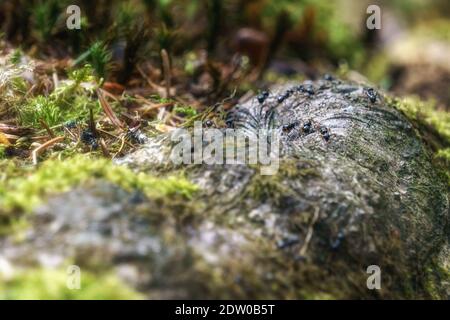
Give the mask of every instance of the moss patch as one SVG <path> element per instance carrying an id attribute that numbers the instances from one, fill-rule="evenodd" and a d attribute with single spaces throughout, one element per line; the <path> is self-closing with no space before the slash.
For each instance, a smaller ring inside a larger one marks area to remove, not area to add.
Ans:
<path id="1" fill-rule="evenodd" d="M 38 128 L 42 128 L 41 121 L 43 120 L 50 127 L 55 126 L 69 120 L 77 120 L 86 119 L 91 108 L 95 114 L 99 114 L 101 109 L 97 101 L 94 97 L 94 92 L 97 85 L 94 78 L 92 68 L 88 65 L 80 69 L 73 71 L 69 74 L 69 79 L 63 82 L 48 96 L 40 95 L 25 102 L 17 107 L 19 118 L 22 125 Z"/>
<path id="2" fill-rule="evenodd" d="M 126 285 L 111 273 L 103 273 L 99 275 L 84 271 L 81 272 L 80 283 L 80 289 L 72 290 L 67 287 L 68 274 L 63 270 L 35 269 L 21 272 L 11 279 L 0 279 L 0 299 L 17 300 L 25 300 L 29 299 L 38 300 L 55 300 L 59 299 L 70 300 L 77 300 L 106 299 L 110 300 L 127 299 L 142 299 L 142 296 Z"/>
<path id="3" fill-rule="evenodd" d="M 93 159 L 86 156 L 77 156 L 63 161 L 57 160 L 48 160 L 35 172 L 24 169 L 23 175 L 15 177 L 3 177 L 3 183 L 0 187 L 0 199 L 1 207 L 7 210 L 16 209 L 21 209 L 25 211 L 30 211 L 37 205 L 39 205 L 44 197 L 53 194 L 64 192 L 91 179 L 104 179 L 118 185 L 127 191 L 138 190 L 150 197 L 173 195 L 179 195 L 189 198 L 196 191 L 196 187 L 184 178 L 173 176 L 162 178 L 157 178 L 141 172 L 135 173 L 126 167 L 113 165 L 108 159 Z M 11 166 L 6 161 L 3 166 Z M 12 172 L 11 167 L 8 172 Z"/>
<path id="4" fill-rule="evenodd" d="M 424 140 L 430 145 L 434 152 L 434 157 L 439 168 L 443 170 L 448 179 L 447 178 L 450 187 L 450 113 L 436 109 L 436 104 L 432 101 L 422 101 L 415 97 L 407 97 L 402 99 L 398 98 L 392 98 L 388 97 L 388 103 L 397 109 L 403 112 L 408 119 L 412 122 L 419 131 Z"/>

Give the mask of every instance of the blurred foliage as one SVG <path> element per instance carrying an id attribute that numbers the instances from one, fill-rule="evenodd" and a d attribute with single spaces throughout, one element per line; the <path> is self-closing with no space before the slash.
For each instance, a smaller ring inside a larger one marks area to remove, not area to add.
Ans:
<path id="1" fill-rule="evenodd" d="M 133 299 L 143 299 L 141 295 L 126 285 L 112 273 L 95 274 L 90 272 L 83 271 L 80 280 L 80 289 L 72 290 L 68 288 L 67 283 L 68 275 L 65 270 L 59 269 L 35 269 L 33 270 L 21 271 L 10 279 L 2 279 L 0 276 L 0 299 L 17 300 L 27 300 L 31 299 L 36 300 L 57 300 L 61 299 L 70 300 L 85 299 L 83 300 L 101 299 L 110 300 Z"/>

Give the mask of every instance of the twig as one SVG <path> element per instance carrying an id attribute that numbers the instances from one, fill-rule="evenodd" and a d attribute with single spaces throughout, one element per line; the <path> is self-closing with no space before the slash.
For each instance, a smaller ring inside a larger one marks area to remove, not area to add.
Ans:
<path id="1" fill-rule="evenodd" d="M 140 66 L 137 66 L 137 69 L 141 75 L 147 82 L 150 86 L 151 87 L 158 92 L 160 91 L 162 87 L 153 82 L 145 73 Z"/>
<path id="2" fill-rule="evenodd" d="M 142 115 L 146 115 L 148 113 L 153 110 L 156 110 L 162 108 L 168 107 L 174 105 L 174 103 L 172 102 L 168 102 L 166 103 L 162 103 L 156 104 L 149 106 L 144 106 L 140 108 L 139 108 L 136 110 L 142 112 Z"/>
<path id="3" fill-rule="evenodd" d="M 92 108 L 89 108 L 89 129 L 91 133 L 92 133 L 94 137 L 96 137 L 98 136 L 96 128 L 96 126 L 95 122 Z"/>
<path id="4" fill-rule="evenodd" d="M 38 147 L 32 151 L 32 156 L 33 164 L 36 165 L 37 165 L 37 158 L 40 153 L 51 146 L 65 139 L 61 135 L 60 137 L 56 137 L 46 142 Z"/>
<path id="5" fill-rule="evenodd" d="M 122 140 L 121 145 L 119 149 L 114 155 L 112 158 L 113 159 L 115 159 L 119 153 L 120 154 L 122 152 L 125 142 L 125 135 L 123 135 L 121 139 Z"/>
<path id="6" fill-rule="evenodd" d="M 100 144 L 103 155 L 108 158 L 110 157 L 110 154 L 108 150 L 105 142 L 103 138 L 100 138 Z"/>
<path id="7" fill-rule="evenodd" d="M 104 111 L 113 124 L 115 125 L 121 129 L 123 129 L 123 125 L 122 123 L 117 117 L 111 107 L 106 100 L 103 94 L 103 90 L 101 89 L 97 89 L 97 94 L 101 105 Z"/>
<path id="8" fill-rule="evenodd" d="M 97 132 L 98 131 L 105 134 L 118 140 L 121 140 L 121 138 L 109 132 L 99 128 L 97 128 Z M 124 142 L 129 146 L 133 148 L 135 148 L 135 146 L 127 141 Z"/>
<path id="9" fill-rule="evenodd" d="M 45 129 L 51 138 L 54 138 L 55 136 L 54 132 L 52 130 L 48 125 L 43 119 L 39 119 L 39 121 L 41 124 Z"/>
<path id="10" fill-rule="evenodd" d="M 312 220 L 308 228 L 308 229 L 303 246 L 302 247 L 300 250 L 300 256 L 304 256 L 305 255 L 309 244 L 311 240 L 313 234 L 313 230 L 315 223 L 316 223 L 319 216 L 319 208 L 317 207 L 314 213 L 313 219 Z"/>
<path id="11" fill-rule="evenodd" d="M 166 50 L 162 48 L 161 53 L 162 63 L 163 67 L 163 71 L 165 83 L 166 93 L 166 98 L 170 98 L 171 81 L 171 77 L 170 62 L 169 56 Z"/>

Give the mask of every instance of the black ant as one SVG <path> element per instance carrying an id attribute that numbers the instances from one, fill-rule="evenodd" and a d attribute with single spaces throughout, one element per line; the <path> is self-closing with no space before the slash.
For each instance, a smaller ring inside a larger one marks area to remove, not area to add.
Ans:
<path id="1" fill-rule="evenodd" d="M 312 132 L 312 124 L 310 120 L 308 121 L 305 123 L 304 122 L 303 129 L 302 127 L 304 133 L 308 134 Z"/>
<path id="2" fill-rule="evenodd" d="M 277 98 L 278 103 L 282 103 L 284 100 L 288 98 L 288 96 L 285 92 L 285 94 L 281 95 L 280 94 Z"/>
<path id="3" fill-rule="evenodd" d="M 284 94 L 280 95 L 279 95 L 277 99 L 278 103 L 281 103 L 288 98 L 294 93 L 294 89 L 290 88 L 292 89 L 288 89 Z"/>
<path id="4" fill-rule="evenodd" d="M 230 113 L 227 113 L 225 120 L 225 124 L 227 128 L 233 128 L 234 126 L 234 117 L 232 112 L 228 112 Z"/>
<path id="5" fill-rule="evenodd" d="M 207 119 L 204 124 L 205 124 L 206 127 L 212 127 L 214 124 L 212 120 L 208 119 Z"/>
<path id="6" fill-rule="evenodd" d="M 69 129 L 73 129 L 77 127 L 78 123 L 78 121 L 76 120 L 70 120 L 66 122 L 62 125 L 66 128 Z"/>
<path id="7" fill-rule="evenodd" d="M 304 88 L 304 92 L 308 93 L 308 95 L 314 95 L 315 92 L 314 91 L 313 87 L 310 85 L 309 85 Z"/>
<path id="8" fill-rule="evenodd" d="M 88 130 L 84 130 L 82 133 L 80 138 L 82 142 L 91 146 L 94 150 L 98 148 L 98 144 L 95 136 L 92 132 Z"/>
<path id="9" fill-rule="evenodd" d="M 299 123 L 296 120 L 295 122 L 288 124 L 286 124 L 282 126 L 282 130 L 284 133 L 288 133 L 289 132 L 297 126 L 298 126 Z"/>
<path id="10" fill-rule="evenodd" d="M 328 142 L 331 136 L 328 129 L 325 127 L 321 127 L 320 129 L 320 133 L 321 133 L 323 138 Z"/>
<path id="11" fill-rule="evenodd" d="M 345 237 L 344 233 L 342 231 L 338 233 L 337 237 L 331 244 L 332 251 L 333 250 L 337 250 L 340 246 Z"/>
<path id="12" fill-rule="evenodd" d="M 142 133 L 142 132 L 138 127 L 134 127 L 136 128 L 129 129 L 126 135 L 134 141 L 138 143 L 139 144 L 144 144 L 148 139 L 146 135 Z"/>
<path id="13" fill-rule="evenodd" d="M 300 85 L 295 88 L 297 92 L 299 92 L 303 93 L 305 92 L 309 94 L 307 95 L 312 95 L 314 94 L 314 90 L 312 86 L 313 85 L 302 86 L 304 85 Z"/>
<path id="14" fill-rule="evenodd" d="M 373 88 L 370 88 L 366 90 L 366 93 L 369 98 L 369 99 L 371 103 L 375 103 L 377 98 L 377 94 Z"/>
<path id="15" fill-rule="evenodd" d="M 262 91 L 257 97 L 257 99 L 260 104 L 264 103 L 268 96 L 269 96 L 269 92 L 267 91 Z"/>

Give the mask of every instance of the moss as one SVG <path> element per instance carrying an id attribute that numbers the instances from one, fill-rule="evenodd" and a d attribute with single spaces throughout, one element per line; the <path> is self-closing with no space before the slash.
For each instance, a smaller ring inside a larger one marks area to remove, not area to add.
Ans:
<path id="1" fill-rule="evenodd" d="M 10 60 L 10 61 L 12 64 L 17 65 L 20 63 L 23 56 L 23 53 L 21 49 L 20 48 L 15 50 L 14 51 L 11 55 Z"/>
<path id="2" fill-rule="evenodd" d="M 245 195 L 249 196 L 256 200 L 264 202 L 270 199 L 277 206 L 281 205 L 286 198 L 295 195 L 295 191 L 291 189 L 290 185 L 287 183 L 291 180 L 303 180 L 308 177 L 316 176 L 320 173 L 306 160 L 300 161 L 296 159 L 283 159 L 280 163 L 277 173 L 274 175 L 266 175 L 254 174 L 251 181 L 246 189 Z M 257 173 L 260 169 L 255 169 Z"/>
<path id="3" fill-rule="evenodd" d="M 0 284 L 0 299 L 17 300 L 25 300 L 29 299 L 38 300 L 55 300 L 59 299 L 72 300 L 78 299 L 82 300 L 101 299 L 115 300 L 122 299 L 143 299 L 142 295 L 138 293 L 126 285 L 119 279 L 111 273 L 94 274 L 86 271 L 81 271 L 80 284 L 80 289 L 69 289 L 67 286 L 68 275 L 65 270 L 31 269 L 32 270 L 22 271 L 11 279 L 1 279 Z"/>
<path id="4" fill-rule="evenodd" d="M 426 273 L 425 287 L 427 291 L 432 299 L 439 300 L 443 296 L 442 292 L 442 288 L 440 288 L 438 284 L 441 284 L 450 279 L 450 271 L 441 266 L 442 265 L 433 261 L 433 264 L 427 268 Z"/>
<path id="5" fill-rule="evenodd" d="M 435 159 L 437 159 L 442 166 L 443 167 L 445 168 L 445 174 L 447 178 L 448 184 L 450 187 L 450 148 L 445 148 L 447 149 L 442 149 L 438 151 L 435 155 Z"/>
<path id="6" fill-rule="evenodd" d="M 97 41 L 90 46 L 87 51 L 82 54 L 75 60 L 74 65 L 78 65 L 84 62 L 89 62 L 92 66 L 96 74 L 100 79 L 104 79 L 106 77 L 109 70 L 109 64 L 111 60 L 112 55 L 107 46 L 101 41 Z"/>
<path id="7" fill-rule="evenodd" d="M 28 100 L 21 105 L 17 109 L 20 121 L 22 125 L 38 128 L 42 128 L 41 120 L 51 127 L 61 124 L 69 119 L 76 120 L 87 119 L 89 113 L 89 109 L 93 109 L 94 115 L 99 114 L 101 109 L 97 101 L 94 97 L 95 88 L 99 85 L 94 80 L 92 69 L 88 64 L 82 68 L 69 72 L 69 80 L 62 82 L 49 96 L 40 95 Z"/>
<path id="8" fill-rule="evenodd" d="M 197 115 L 197 112 L 193 107 L 189 106 L 176 106 L 173 111 L 178 114 L 184 115 L 185 116 L 189 118 L 193 117 Z"/>
<path id="9" fill-rule="evenodd" d="M 27 126 L 38 127 L 40 126 L 40 121 L 43 120 L 47 125 L 52 126 L 56 125 L 62 121 L 63 119 L 62 113 L 56 105 L 54 101 L 43 96 L 38 96 L 30 101 L 24 106 L 20 110 L 19 117 L 22 124 Z"/>
<path id="10" fill-rule="evenodd" d="M 141 172 L 137 174 L 125 167 L 113 165 L 108 159 L 94 159 L 80 155 L 66 160 L 48 160 L 37 170 L 24 169 L 20 176 L 4 177 L 0 186 L 0 198 L 1 208 L 7 210 L 19 209 L 28 212 L 41 203 L 46 196 L 67 191 L 92 179 L 104 179 L 119 186 L 128 191 L 138 190 L 150 197 L 158 197 L 172 195 L 177 195 L 188 198 L 196 191 L 196 187 L 184 178 L 177 176 L 171 176 L 164 178 L 157 178 Z"/>
<path id="11" fill-rule="evenodd" d="M 448 112 L 437 109 L 435 103 L 432 101 L 422 101 L 415 97 L 408 97 L 401 99 L 388 97 L 388 103 L 405 114 L 408 119 L 414 124 L 419 131 L 426 142 L 435 150 L 434 157 L 439 168 L 445 173 L 450 186 L 450 113 Z"/>
<path id="12" fill-rule="evenodd" d="M 388 102 L 396 108 L 404 113 L 414 123 L 433 127 L 442 138 L 446 140 L 446 143 L 450 144 L 450 113 L 443 111 L 437 110 L 434 101 L 422 101 L 416 97 L 407 97 L 402 99 L 398 98 L 389 98 Z"/>

